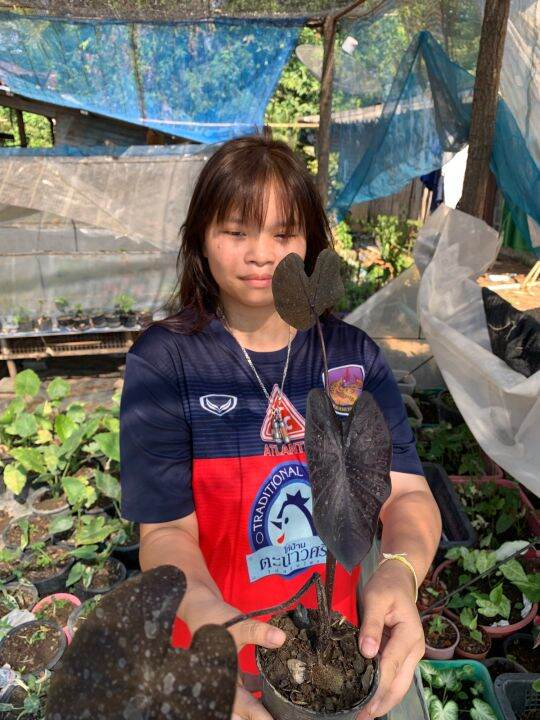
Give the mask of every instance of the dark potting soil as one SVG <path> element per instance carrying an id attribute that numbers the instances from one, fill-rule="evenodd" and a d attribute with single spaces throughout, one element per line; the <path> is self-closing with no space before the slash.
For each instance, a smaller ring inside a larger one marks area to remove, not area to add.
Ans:
<path id="1" fill-rule="evenodd" d="M 43 559 L 41 555 L 37 554 L 23 562 L 23 574 L 29 581 L 40 581 L 48 578 L 53 577 L 63 571 L 70 563 L 71 559 L 67 554 L 66 550 L 57 546 L 49 546 L 43 550 L 52 561 L 52 564 L 48 565 L 41 564 Z"/>
<path id="2" fill-rule="evenodd" d="M 283 629 L 288 637 L 285 642 L 278 650 L 260 649 L 262 667 L 270 684 L 291 702 L 317 711 L 332 712 L 349 709 L 359 702 L 369 693 L 375 673 L 375 667 L 372 660 L 364 658 L 360 653 L 358 645 L 359 630 L 337 613 L 332 613 L 332 638 L 328 657 L 320 662 L 312 644 L 318 616 L 318 610 L 307 610 L 311 628 L 301 629 L 292 621 L 293 611 L 273 617 L 269 622 Z"/>
<path id="3" fill-rule="evenodd" d="M 0 649 L 0 666 L 7 662 L 16 671 L 25 674 L 33 672 L 45 667 L 56 654 L 61 646 L 61 629 L 45 625 L 39 626 L 31 625 L 22 628 L 17 632 L 6 638 L 3 645 Z"/>
<path id="4" fill-rule="evenodd" d="M 521 608 L 516 607 L 516 603 L 523 603 L 523 597 L 521 591 L 508 581 L 504 580 L 503 589 L 504 593 L 509 599 L 511 603 L 510 615 L 508 619 L 509 623 L 513 624 L 522 620 L 521 612 Z M 449 590 L 459 587 L 459 576 L 466 573 L 458 567 L 455 562 L 452 565 L 444 569 L 442 573 L 442 580 L 447 586 Z M 496 579 L 491 575 L 481 580 L 476 584 L 465 589 L 464 594 L 471 590 L 476 590 L 488 595 L 493 588 L 504 579 L 500 576 Z M 490 618 L 479 615 L 479 622 L 487 626 L 501 619 L 500 617 Z M 461 609 L 450 608 L 451 611 L 458 615 Z"/>
<path id="5" fill-rule="evenodd" d="M 2 533 L 5 528 L 12 518 L 12 517 L 8 512 L 4 510 L 0 510 L 0 533 Z"/>
<path id="6" fill-rule="evenodd" d="M 35 613 L 37 619 L 54 621 L 63 628 L 67 625 L 68 618 L 74 607 L 73 603 L 65 599 L 54 599 L 53 601 Z"/>
<path id="7" fill-rule="evenodd" d="M 29 524 L 29 544 L 44 540 L 49 536 L 49 518 L 42 516 L 34 516 Z M 6 534 L 6 538 L 9 545 L 14 546 L 20 546 L 22 535 L 22 530 L 18 523 L 14 523 L 9 529 Z"/>
<path id="8" fill-rule="evenodd" d="M 444 596 L 447 591 L 441 580 L 434 581 L 426 579 L 422 583 L 418 591 L 418 597 L 417 606 L 420 611 L 426 609 L 438 599 Z"/>
<path id="9" fill-rule="evenodd" d="M 116 583 L 119 579 L 121 571 L 118 565 L 114 561 L 108 560 L 104 567 L 96 570 L 92 578 L 92 582 L 88 588 L 94 591 L 107 590 Z"/>
<path id="10" fill-rule="evenodd" d="M 64 507 L 66 503 L 66 497 L 63 495 L 59 497 L 51 497 L 49 493 L 44 493 L 40 498 L 33 503 L 35 509 L 42 511 L 50 511 L 58 509 Z"/>
<path id="11" fill-rule="evenodd" d="M 429 627 L 430 621 L 426 620 L 423 624 L 426 638 L 426 642 L 431 648 L 442 649 L 451 647 L 457 639 L 455 629 L 442 617 L 444 628 L 442 632 L 436 632 L 430 631 Z"/>
<path id="12" fill-rule="evenodd" d="M 468 629 L 459 623 L 456 623 L 460 634 L 460 639 L 458 645 L 458 647 L 466 652 L 473 654 L 480 654 L 485 652 L 490 645 L 490 639 L 486 632 L 480 628 L 476 628 L 482 633 L 483 642 L 481 643 L 475 640 L 468 635 Z"/>
<path id="13" fill-rule="evenodd" d="M 15 591 L 9 590 L 8 595 L 12 602 L 2 595 L 0 595 L 0 618 L 2 617 L 13 609 L 23 609 L 30 610 L 35 602 L 35 597 L 29 590 L 22 588 L 17 588 Z"/>
<path id="14" fill-rule="evenodd" d="M 13 573 L 11 564 L 7 562 L 0 562 L 0 581 L 4 581 L 12 577 Z"/>
<path id="15" fill-rule="evenodd" d="M 513 660 L 521 665 L 529 672 L 539 672 L 540 666 L 540 649 L 533 649 L 532 644 L 532 637 L 530 642 L 526 642 L 524 639 L 518 638 L 510 642 L 509 641 L 507 646 L 506 655 L 509 659 Z"/>

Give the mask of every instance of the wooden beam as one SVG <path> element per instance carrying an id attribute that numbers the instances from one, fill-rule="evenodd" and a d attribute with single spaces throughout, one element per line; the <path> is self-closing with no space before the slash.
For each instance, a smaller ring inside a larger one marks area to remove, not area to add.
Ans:
<path id="1" fill-rule="evenodd" d="M 332 99 L 332 90 L 334 71 L 334 49 L 336 29 L 336 22 L 333 15 L 329 15 L 324 19 L 323 30 L 323 64 L 321 82 L 319 108 L 319 127 L 317 139 L 317 185 L 323 204 L 326 205 L 328 199 L 330 142 Z"/>
<path id="2" fill-rule="evenodd" d="M 474 90 L 467 165 L 465 173 L 462 196 L 457 208 L 478 218 L 483 218 L 486 197 L 498 99 L 498 92 L 504 45 L 509 12 L 510 0 L 486 0 L 481 35 Z"/>

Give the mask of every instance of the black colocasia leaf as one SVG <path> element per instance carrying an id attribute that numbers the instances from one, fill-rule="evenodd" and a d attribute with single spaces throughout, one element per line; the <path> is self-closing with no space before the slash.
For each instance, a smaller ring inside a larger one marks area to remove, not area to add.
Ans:
<path id="1" fill-rule="evenodd" d="M 375 399 L 365 390 L 359 397 L 343 423 L 338 417 L 326 392 L 320 389 L 312 389 L 308 395 L 305 444 L 313 496 L 313 520 L 318 533 L 330 551 L 349 572 L 363 560 L 372 545 L 381 508 L 391 491 L 390 472 L 392 453 L 391 437 L 383 415 Z"/>
<path id="2" fill-rule="evenodd" d="M 171 631 L 176 612 L 186 590 L 185 576 L 177 567 L 162 566 L 133 577 L 105 596 L 77 632 L 52 677 L 46 712 L 46 720 L 178 720 L 229 720 L 236 690 L 237 656 L 234 640 L 228 631 L 219 626 L 209 625 L 201 627 L 195 634 L 189 651 L 171 647 Z"/>
<path id="3" fill-rule="evenodd" d="M 308 279 L 304 269 L 304 263 L 298 254 L 292 252 L 283 258 L 276 268 L 272 280 L 272 289 L 276 310 L 285 322 L 300 330 L 308 330 L 316 321 L 316 317 L 320 316 L 325 310 L 334 306 L 344 294 L 344 289 L 340 272 L 341 261 L 338 255 L 328 248 L 319 253 L 313 273 Z"/>

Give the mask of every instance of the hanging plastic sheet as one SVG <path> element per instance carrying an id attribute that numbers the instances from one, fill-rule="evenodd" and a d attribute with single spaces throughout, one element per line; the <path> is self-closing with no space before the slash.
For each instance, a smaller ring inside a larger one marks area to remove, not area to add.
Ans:
<path id="1" fill-rule="evenodd" d="M 482 221 L 456 210 L 441 206 L 429 219 L 420 232 L 415 249 L 415 261 L 422 274 L 418 298 L 418 308 L 420 323 L 446 383 L 460 411 L 483 450 L 498 464 L 538 496 L 540 489 L 540 371 L 527 378 L 512 369 L 492 353 L 480 287 L 474 279 L 491 265 L 498 253 L 500 242 L 496 232 Z"/>
<path id="2" fill-rule="evenodd" d="M 0 85 L 21 96 L 61 106 L 80 109 L 154 129 L 169 134 L 205 143 L 219 142 L 254 131 L 263 124 L 264 111 L 304 22 L 302 18 L 255 20 L 226 18 L 173 23 L 134 23 L 110 20 L 70 20 L 0 13 Z"/>

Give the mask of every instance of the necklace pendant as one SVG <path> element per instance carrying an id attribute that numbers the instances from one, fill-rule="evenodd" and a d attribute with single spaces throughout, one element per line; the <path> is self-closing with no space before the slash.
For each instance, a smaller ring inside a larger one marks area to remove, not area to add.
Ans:
<path id="1" fill-rule="evenodd" d="M 272 424 L 273 428 L 273 440 L 279 444 L 284 443 L 289 443 L 290 441 L 289 437 L 287 433 L 285 424 L 282 417 L 280 408 L 276 408 L 275 411 L 274 419 Z"/>

